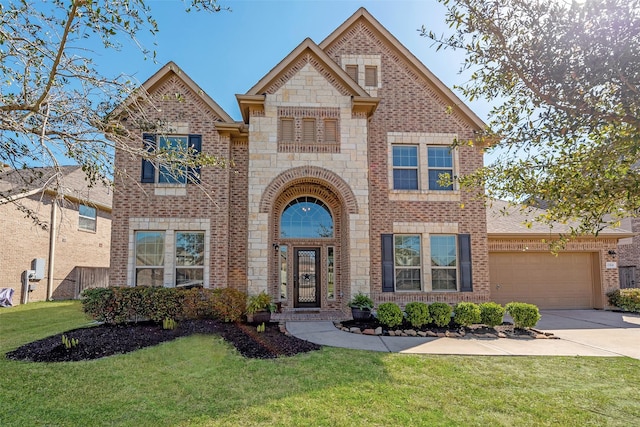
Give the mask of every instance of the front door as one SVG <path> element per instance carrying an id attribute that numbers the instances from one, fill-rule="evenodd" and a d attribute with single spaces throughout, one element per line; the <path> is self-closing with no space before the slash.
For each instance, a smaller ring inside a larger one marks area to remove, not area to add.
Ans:
<path id="1" fill-rule="evenodd" d="M 320 248 L 294 248 L 294 307 L 320 307 L 320 285 L 321 281 L 320 276 Z"/>

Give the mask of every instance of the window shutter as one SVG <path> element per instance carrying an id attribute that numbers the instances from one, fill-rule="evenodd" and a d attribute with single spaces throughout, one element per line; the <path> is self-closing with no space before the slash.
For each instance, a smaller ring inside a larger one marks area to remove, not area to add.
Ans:
<path id="1" fill-rule="evenodd" d="M 303 133 L 302 138 L 302 142 L 308 143 L 316 141 L 316 123 L 315 119 L 303 119 L 302 126 Z"/>
<path id="2" fill-rule="evenodd" d="M 153 183 L 155 180 L 155 169 L 154 164 L 152 161 L 142 158 L 141 177 L 141 183 Z M 143 136 L 144 149 L 148 152 L 153 152 L 156 147 L 156 135 L 152 134 L 146 134 L 146 132 Z"/>
<path id="3" fill-rule="evenodd" d="M 356 65 L 346 65 L 345 70 L 350 77 L 357 83 L 358 81 L 358 66 Z"/>
<path id="4" fill-rule="evenodd" d="M 189 135 L 188 143 L 189 149 L 190 147 L 197 156 L 201 151 L 201 135 Z M 189 182 L 198 184 L 202 181 L 200 177 L 201 170 L 200 166 L 196 166 L 198 167 L 189 168 L 187 177 Z"/>
<path id="5" fill-rule="evenodd" d="M 472 279 L 471 252 L 470 234 L 459 234 L 458 239 L 459 262 L 460 268 L 460 292 L 473 292 Z"/>
<path id="6" fill-rule="evenodd" d="M 324 120 L 324 141 L 328 143 L 333 143 L 337 142 L 337 132 L 338 134 L 337 125 L 337 120 Z"/>
<path id="7" fill-rule="evenodd" d="M 366 67 L 365 68 L 365 86 L 376 87 L 377 87 L 377 67 L 372 66 L 368 66 Z"/>
<path id="8" fill-rule="evenodd" d="M 291 118 L 280 118 L 280 140 L 286 142 L 291 142 L 295 140 L 294 133 L 294 120 Z"/>
<path id="9" fill-rule="evenodd" d="M 382 292 L 394 292 L 394 251 L 393 234 L 381 234 L 381 247 L 382 269 Z"/>

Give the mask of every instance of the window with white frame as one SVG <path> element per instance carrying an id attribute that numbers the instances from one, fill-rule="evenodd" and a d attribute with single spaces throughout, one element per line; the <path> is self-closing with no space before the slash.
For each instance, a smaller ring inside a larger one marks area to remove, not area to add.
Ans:
<path id="1" fill-rule="evenodd" d="M 186 167 L 181 165 L 161 165 L 157 170 L 157 183 L 182 184 L 186 184 L 187 180 Z M 161 152 L 165 152 L 186 153 L 188 146 L 188 136 L 160 136 L 159 138 L 158 147 Z"/>
<path id="2" fill-rule="evenodd" d="M 453 158 L 451 150 L 449 147 L 436 147 L 430 146 L 427 148 L 428 166 L 428 185 L 429 190 L 442 190 L 449 191 L 453 190 Z"/>
<path id="3" fill-rule="evenodd" d="M 393 164 L 393 190 L 419 190 L 418 160 L 418 146 L 412 145 L 394 145 L 392 148 Z"/>
<path id="4" fill-rule="evenodd" d="M 204 232 L 175 232 L 176 241 L 175 248 L 176 265 L 175 286 L 179 287 L 199 285 L 203 285 L 204 273 Z"/>
<path id="5" fill-rule="evenodd" d="M 432 291 L 456 291 L 458 287 L 457 272 L 457 255 L 456 236 L 452 235 L 431 235 L 430 239 L 432 286 Z"/>
<path id="6" fill-rule="evenodd" d="M 164 282 L 165 246 L 165 231 L 137 231 L 135 234 L 135 286 L 163 286 Z"/>
<path id="7" fill-rule="evenodd" d="M 96 232 L 97 214 L 97 208 L 81 204 L 79 206 L 79 229 L 84 230 Z"/>
<path id="8" fill-rule="evenodd" d="M 421 240 L 420 235 L 394 235 L 394 258 L 395 280 L 395 291 L 421 291 Z"/>

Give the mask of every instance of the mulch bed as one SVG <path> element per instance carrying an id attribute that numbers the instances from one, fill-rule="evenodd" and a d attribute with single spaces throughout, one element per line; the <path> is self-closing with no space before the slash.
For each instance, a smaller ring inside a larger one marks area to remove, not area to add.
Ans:
<path id="1" fill-rule="evenodd" d="M 320 349 L 320 346 L 282 333 L 277 324 L 267 323 L 264 332 L 258 333 L 255 326 L 242 323 L 225 323 L 212 320 L 191 320 L 180 322 L 175 330 L 164 330 L 161 325 L 150 322 L 131 323 L 122 325 L 109 325 L 105 324 L 72 330 L 24 345 L 6 354 L 8 359 L 38 362 L 58 362 L 88 360 L 96 359 L 116 354 L 126 353 L 193 334 L 214 334 L 222 337 L 233 345 L 244 357 L 251 358 L 268 359 L 284 356 L 292 356 L 296 354 Z M 71 339 L 78 339 L 78 345 L 68 350 L 62 343 L 62 334 Z"/>

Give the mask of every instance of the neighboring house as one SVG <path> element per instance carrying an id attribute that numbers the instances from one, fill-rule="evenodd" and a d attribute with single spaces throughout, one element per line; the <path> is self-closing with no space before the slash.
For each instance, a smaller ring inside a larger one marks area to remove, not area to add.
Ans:
<path id="1" fill-rule="evenodd" d="M 571 231 L 568 224 L 554 224 L 553 228 L 541 223 L 532 222 L 529 227 L 525 224 L 545 211 L 541 209 L 513 207 L 503 201 L 494 201 L 487 207 L 487 224 L 489 244 L 491 299 L 502 304 L 512 301 L 521 301 L 533 303 L 543 308 L 554 309 L 585 308 L 607 308 L 606 293 L 618 288 L 618 241 L 632 236 L 629 232 L 620 228 L 607 227 L 599 233 L 598 237 L 582 236 L 568 242 L 565 250 L 555 255 L 549 252 L 549 242 Z"/>
<path id="2" fill-rule="evenodd" d="M 640 235 L 640 218 L 624 218 L 621 222 L 620 227 L 628 231 L 634 235 L 630 238 L 624 239 L 620 241 L 617 249 L 620 281 L 620 288 L 636 288 L 640 287 Z"/>
<path id="3" fill-rule="evenodd" d="M 360 9 L 318 45 L 307 38 L 244 95 L 237 95 L 243 121 L 236 122 L 173 63 L 168 63 L 142 85 L 151 95 L 144 114 L 160 126 L 139 134 L 140 146 L 151 150 L 179 145 L 234 160 L 231 168 L 202 168 L 177 178 L 150 162 L 117 152 L 116 168 L 130 172 L 116 181 L 111 256 L 111 284 L 177 286 L 199 283 L 206 287 L 232 287 L 254 294 L 265 290 L 284 306 L 280 319 L 344 317 L 349 299 L 359 291 L 371 295 L 376 303 L 393 301 L 403 305 L 410 301 L 479 302 L 491 300 L 486 212 L 482 199 L 453 185 L 445 186 L 441 176 L 471 173 L 483 164 L 482 145 L 463 144 L 451 151 L 453 141 L 472 141 L 486 125 L 365 9 Z M 123 124 L 135 132 L 134 118 L 123 117 Z"/>
<path id="4" fill-rule="evenodd" d="M 38 301 L 50 299 L 67 299 L 77 297 L 81 286 L 94 286 L 96 280 L 106 283 L 108 273 L 111 231 L 111 190 L 101 186 L 90 188 L 85 179 L 85 175 L 80 166 L 61 166 L 58 172 L 53 168 L 40 168 L 17 170 L 7 168 L 0 172 L 0 228 L 2 232 L 0 251 L 0 288 L 13 288 L 13 305 L 21 303 L 24 297 L 24 272 L 35 268 L 34 260 L 40 259 L 42 277 L 29 281 L 32 291 L 28 292 L 28 301 Z M 88 275 L 92 277 L 93 283 L 78 283 Z"/>

